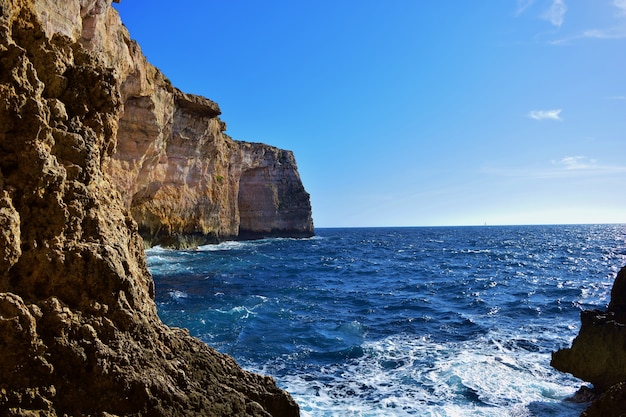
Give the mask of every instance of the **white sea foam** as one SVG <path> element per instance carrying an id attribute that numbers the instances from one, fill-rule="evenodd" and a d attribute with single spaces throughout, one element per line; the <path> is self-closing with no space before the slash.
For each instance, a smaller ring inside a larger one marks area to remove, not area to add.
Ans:
<path id="1" fill-rule="evenodd" d="M 226 242 L 193 251 L 170 251 L 158 248 L 148 252 L 157 285 L 160 309 L 169 324 L 185 327 L 221 351 L 231 354 L 249 369 L 275 376 L 280 386 L 291 392 L 301 407 L 303 416 L 359 416 L 363 417 L 448 416 L 577 417 L 585 406 L 563 401 L 582 383 L 549 367 L 551 351 L 570 345 L 580 326 L 579 309 L 607 303 L 613 276 L 607 273 L 607 265 L 624 265 L 625 256 L 585 243 L 590 249 L 584 251 L 570 229 L 521 228 L 454 228 L 387 231 L 383 230 L 343 230 L 322 232 L 323 238 L 307 240 L 272 239 L 250 242 Z M 607 249 L 623 239 L 623 231 L 602 243 Z M 575 228 L 584 237 L 590 228 Z M 189 293 L 188 299 L 171 290 Z"/>
<path id="2" fill-rule="evenodd" d="M 172 250 L 168 249 L 167 249 L 160 246 L 153 246 L 153 247 L 146 249 L 145 252 L 146 254 L 150 255 L 154 254 L 168 252 Z"/>
<path id="3" fill-rule="evenodd" d="M 250 242 L 251 241 L 227 241 L 216 244 L 212 244 L 200 246 L 196 249 L 199 251 L 211 252 L 216 251 L 223 251 L 236 250 L 240 249 L 254 245 L 254 241 Z"/>
<path id="4" fill-rule="evenodd" d="M 222 310 L 218 309 L 212 310 L 217 313 L 232 316 L 238 319 L 247 319 L 251 316 L 255 316 L 256 314 L 254 311 L 244 306 L 238 306 L 232 308 L 228 310 Z"/>
<path id="5" fill-rule="evenodd" d="M 187 293 L 179 290 L 173 290 L 169 291 L 169 296 L 174 300 L 178 301 L 183 299 L 187 299 L 189 296 Z"/>
<path id="6" fill-rule="evenodd" d="M 312 374 L 306 371 L 280 378 L 301 406 L 303 416 L 440 416 L 533 416 L 537 415 L 574 416 L 582 410 L 581 406 L 562 401 L 577 390 L 579 381 L 560 374 L 549 367 L 549 355 L 508 349 L 490 337 L 455 344 L 435 342 L 426 337 L 419 338 L 397 335 L 374 342 L 367 342 L 363 344 L 364 355 L 347 363 L 327 366 Z"/>

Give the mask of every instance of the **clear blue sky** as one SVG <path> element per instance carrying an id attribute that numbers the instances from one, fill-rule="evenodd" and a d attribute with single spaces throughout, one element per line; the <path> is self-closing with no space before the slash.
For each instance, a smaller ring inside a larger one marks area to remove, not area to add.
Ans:
<path id="1" fill-rule="evenodd" d="M 322 0 L 154 1 L 122 0 L 116 9 L 150 61 L 159 68 L 183 91 L 208 97 L 219 103 L 228 134 L 235 139 L 262 142 L 294 151 L 304 186 L 311 195 L 315 227 L 586 223 L 626 223 L 626 0 Z"/>

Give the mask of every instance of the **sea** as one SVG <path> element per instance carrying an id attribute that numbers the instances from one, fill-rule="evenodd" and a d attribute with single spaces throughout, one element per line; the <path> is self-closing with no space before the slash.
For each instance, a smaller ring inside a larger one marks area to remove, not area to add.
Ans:
<path id="1" fill-rule="evenodd" d="M 580 327 L 580 311 L 607 307 L 614 278 L 626 261 L 626 225 L 549 225 L 535 226 L 422 227 L 408 228 L 318 228 L 314 237 L 306 239 L 271 239 L 225 242 L 190 250 L 148 249 L 148 263 L 156 284 L 156 301 L 161 319 L 171 326 L 184 327 L 212 347 L 235 358 L 245 369 L 271 376 L 299 402 L 302 416 L 516 416 L 578 416 L 586 406 L 568 400 L 584 382 L 550 367 L 551 352 L 570 346 Z"/>

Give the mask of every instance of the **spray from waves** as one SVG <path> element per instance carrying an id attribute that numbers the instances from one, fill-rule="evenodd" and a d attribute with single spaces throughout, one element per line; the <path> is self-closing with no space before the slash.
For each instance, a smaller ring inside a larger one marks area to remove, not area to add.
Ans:
<path id="1" fill-rule="evenodd" d="M 251 247 L 258 246 L 259 242 L 237 241 L 226 241 L 218 244 L 214 244 L 201 246 L 197 247 L 197 251 L 206 252 L 217 252 L 224 251 L 239 250 Z"/>
<path id="2" fill-rule="evenodd" d="M 299 241 L 316 240 L 321 238 L 317 236 L 303 239 L 295 238 L 271 238 L 259 239 L 251 241 L 226 241 L 214 244 L 200 246 L 195 250 L 202 252 L 217 252 L 254 249 L 263 246 L 272 245 L 277 242 L 286 241 Z"/>
<path id="3" fill-rule="evenodd" d="M 183 291 L 177 290 L 169 290 L 168 293 L 171 299 L 175 301 L 180 301 L 189 298 L 189 294 Z"/>
<path id="4" fill-rule="evenodd" d="M 184 327 L 221 352 L 233 355 L 245 368 L 275 377 L 279 385 L 293 394 L 304 416 L 465 416 L 574 417 L 585 407 L 565 401 L 582 383 L 549 368 L 550 352 L 570 344 L 579 327 L 579 310 L 606 305 L 616 267 L 624 264 L 623 228 L 616 226 L 369 229 L 321 230 L 319 239 L 301 240 L 274 239 L 250 242 L 228 242 L 201 250 L 185 251 L 153 250 L 148 253 L 156 285 L 156 300 L 162 320 L 171 325 Z"/>
<path id="5" fill-rule="evenodd" d="M 581 412 L 584 406 L 563 400 L 575 392 L 580 382 L 557 372 L 548 366 L 549 353 L 532 352 L 531 342 L 521 339 L 506 346 L 499 340 L 503 335 L 490 333 L 477 339 L 459 343 L 439 343 L 425 336 L 394 335 L 378 341 L 367 341 L 361 347 L 361 355 L 341 363 L 312 367 L 302 360 L 300 369 L 280 377 L 285 387 L 296 399 L 301 406 L 303 416 L 320 417 L 341 415 L 366 417 L 399 416 L 452 416 L 456 417 L 547 416 L 575 415 Z M 279 359 L 256 371 L 277 374 L 287 366 L 284 362 L 298 362 L 306 352 Z"/>

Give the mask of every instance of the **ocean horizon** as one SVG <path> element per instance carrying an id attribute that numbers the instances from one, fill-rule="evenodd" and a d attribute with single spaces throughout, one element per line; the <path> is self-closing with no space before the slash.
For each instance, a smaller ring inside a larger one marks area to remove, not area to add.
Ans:
<path id="1" fill-rule="evenodd" d="M 549 367 L 551 352 L 570 345 L 580 326 L 580 310 L 606 307 L 617 271 L 626 264 L 626 226 L 622 224 L 590 225 L 450 226 L 316 228 L 316 236 L 306 239 L 273 238 L 250 241 L 231 241 L 190 250 L 171 250 L 157 247 L 147 250 L 149 267 L 155 279 L 157 311 L 166 324 L 185 328 L 215 349 L 233 356 L 244 368 L 271 376 L 298 401 L 303 416 L 578 416 L 585 406 L 567 400 L 584 382 Z"/>

